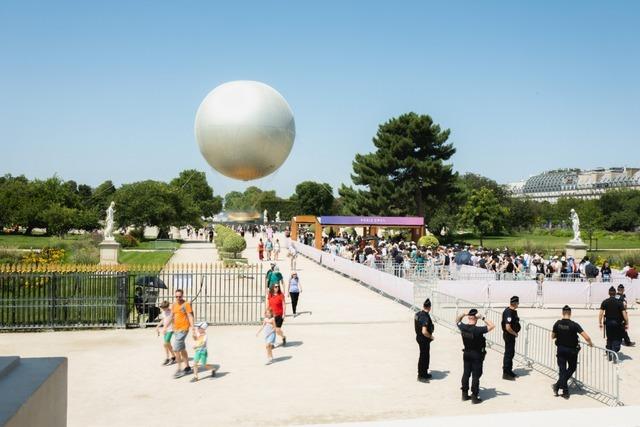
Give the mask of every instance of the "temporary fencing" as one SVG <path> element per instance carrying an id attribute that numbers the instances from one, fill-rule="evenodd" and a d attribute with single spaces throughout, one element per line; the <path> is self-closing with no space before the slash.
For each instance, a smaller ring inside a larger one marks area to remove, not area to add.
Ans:
<path id="1" fill-rule="evenodd" d="M 489 347 L 499 352 L 504 352 L 504 340 L 500 326 L 502 313 L 492 308 L 487 300 L 479 298 L 475 302 L 460 298 L 436 288 L 436 282 L 440 288 L 442 281 L 435 279 L 410 282 L 405 277 L 400 281 L 395 281 L 392 288 L 380 285 L 398 278 L 398 272 L 394 268 L 390 274 L 387 268 L 375 269 L 344 259 L 336 260 L 335 257 L 308 246 L 296 245 L 299 252 L 327 267 L 358 280 L 372 288 L 406 303 L 409 293 L 405 288 L 409 282 L 413 287 L 411 306 L 415 310 L 419 310 L 425 298 L 430 298 L 432 303 L 431 317 L 439 324 L 458 332 L 457 319 L 460 314 L 476 308 L 495 324 L 496 328 L 485 336 Z M 574 376 L 574 383 L 594 398 L 610 405 L 620 405 L 618 358 L 616 354 L 606 349 L 581 342 L 577 370 Z M 552 339 L 552 331 L 526 320 L 521 320 L 521 330 L 516 341 L 515 356 L 517 360 L 555 379 L 558 374 L 555 345 Z M 499 293 L 503 302 L 512 291 L 503 287 Z M 537 283 L 533 282 L 525 295 L 537 293 Z M 359 268 L 369 269 L 369 275 L 355 275 Z M 505 281 L 498 283 L 486 282 L 490 285 L 499 286 L 513 285 Z M 488 286 L 486 298 L 491 294 Z M 517 286 L 523 286 L 525 282 L 519 282 Z M 394 297 L 398 294 L 403 294 L 402 298 Z M 559 286 L 571 286 L 565 283 Z M 512 292 L 516 294 L 523 292 Z"/>

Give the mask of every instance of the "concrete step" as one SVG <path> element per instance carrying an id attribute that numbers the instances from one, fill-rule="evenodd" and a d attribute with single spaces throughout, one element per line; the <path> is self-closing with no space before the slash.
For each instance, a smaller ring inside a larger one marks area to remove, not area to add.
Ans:
<path id="1" fill-rule="evenodd" d="M 7 375 L 13 370 L 20 364 L 20 356 L 7 356 L 5 357 L 0 357 L 0 380 Z"/>

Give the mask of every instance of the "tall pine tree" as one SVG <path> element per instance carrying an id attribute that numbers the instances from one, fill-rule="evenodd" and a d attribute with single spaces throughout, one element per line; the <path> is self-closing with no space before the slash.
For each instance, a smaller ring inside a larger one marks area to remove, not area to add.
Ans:
<path id="1" fill-rule="evenodd" d="M 342 185 L 339 191 L 347 211 L 352 214 L 365 215 L 415 215 L 423 217 L 433 214 L 439 204 L 442 204 L 455 189 L 456 174 L 452 170 L 452 165 L 444 163 L 455 153 L 455 149 L 451 143 L 447 143 L 450 131 L 441 129 L 439 125 L 435 124 L 430 116 L 407 113 L 380 125 L 376 136 L 372 139 L 377 151 L 367 154 L 357 154 L 353 163 L 354 172 L 351 176 L 354 184 L 365 188 L 358 188 Z"/>

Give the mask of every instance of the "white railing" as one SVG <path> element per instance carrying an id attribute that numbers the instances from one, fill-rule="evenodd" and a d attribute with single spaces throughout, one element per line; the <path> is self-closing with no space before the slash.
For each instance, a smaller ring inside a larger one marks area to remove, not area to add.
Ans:
<path id="1" fill-rule="evenodd" d="M 432 299 L 432 316 L 436 322 L 457 332 L 456 320 L 459 313 L 474 308 L 482 310 L 488 318 L 499 326 L 501 319 L 501 313 L 491 308 L 489 301 L 492 295 L 503 303 L 513 294 L 519 294 L 521 302 L 534 301 L 540 292 L 537 282 L 509 281 L 489 281 L 479 286 L 477 281 L 471 284 L 455 280 L 455 285 L 461 288 L 472 287 L 477 294 L 476 302 L 463 299 L 449 293 L 456 290 L 449 288 L 435 290 L 433 286 L 421 281 L 415 284 L 402 276 L 399 269 L 392 268 L 391 273 L 384 269 L 377 269 L 326 253 L 306 245 L 294 243 L 299 253 L 330 269 L 357 280 L 374 289 L 410 306 L 415 310 L 419 310 L 420 301 L 427 297 Z M 593 397 L 611 405 L 620 405 L 618 359 L 616 354 L 606 349 L 581 343 L 577 370 L 574 376 L 575 384 L 587 391 Z M 516 341 L 516 357 L 541 372 L 555 378 L 558 372 L 555 360 L 555 346 L 551 338 L 551 330 L 522 319 L 522 328 Z M 547 289 L 554 289 L 558 286 L 571 287 L 578 285 L 589 286 L 581 291 L 587 306 L 589 301 L 600 298 L 602 289 L 610 287 L 605 283 L 590 283 L 572 284 L 563 283 L 554 285 L 548 284 Z M 497 328 L 487 335 L 488 346 L 502 353 L 504 347 L 501 328 Z M 451 281 L 436 280 L 439 287 Z M 560 299 L 563 295 L 553 294 L 554 298 Z"/>

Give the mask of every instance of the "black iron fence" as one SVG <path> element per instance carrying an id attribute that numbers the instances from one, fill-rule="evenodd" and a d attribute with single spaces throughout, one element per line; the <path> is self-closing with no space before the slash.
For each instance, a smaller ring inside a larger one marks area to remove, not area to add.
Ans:
<path id="1" fill-rule="evenodd" d="M 61 328 L 85 328 L 124 327 L 136 325 L 153 325 L 159 321 L 160 305 L 163 300 L 173 302 L 175 289 L 183 289 L 185 298 L 191 302 L 196 320 L 220 325 L 257 323 L 261 318 L 265 295 L 262 268 L 255 265 L 226 268 L 219 264 L 176 264 L 165 266 L 97 266 L 75 265 L 53 266 L 0 266 L 0 330 L 15 330 Z"/>

